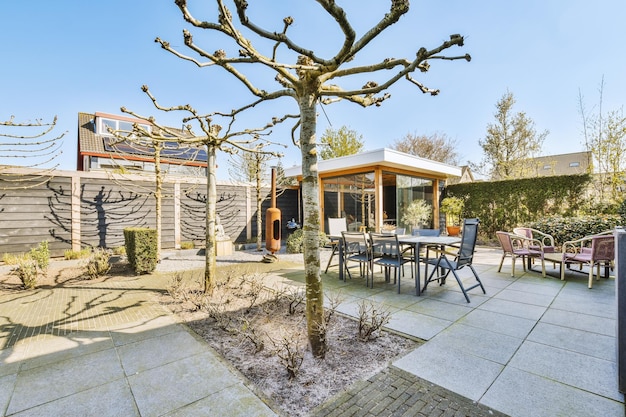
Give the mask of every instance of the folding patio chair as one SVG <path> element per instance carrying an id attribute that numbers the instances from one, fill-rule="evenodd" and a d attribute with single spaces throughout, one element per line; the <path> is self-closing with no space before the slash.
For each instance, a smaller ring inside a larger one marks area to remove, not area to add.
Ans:
<path id="1" fill-rule="evenodd" d="M 444 249 L 440 249 L 431 247 L 428 251 L 433 251 L 439 255 L 436 259 L 427 260 L 428 264 L 435 266 L 433 270 L 425 281 L 422 291 L 425 291 L 429 283 L 437 280 L 443 286 L 448 275 L 452 272 L 467 302 L 470 302 L 467 292 L 477 287 L 481 288 L 484 294 L 486 294 L 485 288 L 472 265 L 478 231 L 479 219 L 474 218 L 464 220 L 461 242 L 457 252 L 451 252 Z M 476 279 L 477 283 L 467 288 L 466 289 L 456 271 L 468 266 Z"/>

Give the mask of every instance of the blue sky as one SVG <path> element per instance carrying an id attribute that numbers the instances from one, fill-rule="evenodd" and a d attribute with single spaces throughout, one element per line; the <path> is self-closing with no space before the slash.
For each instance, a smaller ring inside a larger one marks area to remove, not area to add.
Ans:
<path id="1" fill-rule="evenodd" d="M 581 91 L 587 111 L 595 111 L 599 102 L 599 85 L 604 76 L 603 110 L 621 109 L 626 97 L 626 55 L 622 44 L 626 2 L 622 0 L 589 0 L 469 1 L 412 1 L 409 13 L 363 50 L 356 63 L 375 63 L 387 57 L 411 58 L 420 47 L 434 48 L 455 32 L 465 36 L 465 47 L 451 49 L 450 54 L 471 54 L 473 61 L 432 61 L 429 73 L 415 75 L 418 80 L 442 91 L 438 97 L 425 96 L 409 83 L 402 80 L 390 89 L 391 97 L 380 107 L 363 108 L 346 102 L 327 106 L 319 113 L 318 136 L 331 123 L 335 129 L 345 125 L 362 135 L 367 149 L 385 148 L 408 133 L 427 134 L 444 133 L 457 141 L 462 162 L 479 162 L 483 154 L 478 142 L 485 135 L 487 124 L 494 122 L 495 103 L 509 90 L 517 100 L 514 110 L 525 112 L 535 123 L 537 131 L 550 130 L 543 147 L 543 154 L 578 152 L 584 149 L 578 96 Z M 182 117 L 158 112 L 140 89 L 146 83 L 162 105 L 190 104 L 202 112 L 223 111 L 248 103 L 253 96 L 221 68 L 199 68 L 164 51 L 153 40 L 158 36 L 189 55 L 182 42 L 182 30 L 188 27 L 172 0 L 115 0 L 83 2 L 34 0 L 4 2 L 0 16 L 0 40 L 2 47 L 0 120 L 15 115 L 16 121 L 59 118 L 57 132 L 67 131 L 60 169 L 75 170 L 78 112 L 103 112 L 119 114 L 121 105 L 144 115 L 153 115 L 163 123 L 178 126 Z M 289 15 L 296 19 L 289 33 L 303 45 L 329 58 L 343 41 L 334 22 L 325 17 L 314 0 L 248 0 L 250 15 L 268 30 L 282 30 L 282 17 Z M 389 9 L 391 0 L 336 1 L 345 9 L 359 37 Z M 285 99 L 261 106 L 240 120 L 242 124 L 261 125 L 274 116 L 297 112 L 296 102 Z M 272 140 L 290 145 L 284 152 L 284 167 L 300 163 L 299 150 L 292 145 L 286 125 L 273 130 Z M 194 40 L 209 51 L 220 49 L 237 51 L 224 39 L 194 30 Z M 213 20 L 215 5 L 211 0 L 190 0 L 190 6 L 203 20 Z M 258 71 L 249 76 L 269 91 L 277 88 L 272 75 Z M 227 164 L 222 160 L 217 177 L 228 178 Z M 267 46 L 255 41 L 258 48 Z"/>

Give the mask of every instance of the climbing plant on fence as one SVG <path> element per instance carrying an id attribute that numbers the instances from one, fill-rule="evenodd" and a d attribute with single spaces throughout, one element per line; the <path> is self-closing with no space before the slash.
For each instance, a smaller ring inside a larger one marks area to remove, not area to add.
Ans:
<path id="1" fill-rule="evenodd" d="M 553 215 L 570 216 L 577 215 L 581 207 L 585 206 L 587 189 L 592 177 L 588 174 L 578 175 L 527 178 L 511 180 L 454 184 L 446 187 L 444 196 L 455 196 L 464 198 L 465 202 L 463 217 L 478 217 L 481 222 L 480 232 L 483 237 L 492 238 L 498 230 L 511 231 L 515 226 L 523 225 L 544 217 Z"/>

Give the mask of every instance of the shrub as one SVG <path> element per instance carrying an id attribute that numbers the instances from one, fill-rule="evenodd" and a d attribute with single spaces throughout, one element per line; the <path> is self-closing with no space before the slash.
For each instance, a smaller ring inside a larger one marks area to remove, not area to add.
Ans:
<path id="1" fill-rule="evenodd" d="M 291 254 L 298 253 L 303 253 L 303 248 L 304 242 L 302 229 L 297 229 L 290 234 L 286 241 L 286 252 Z M 328 244 L 329 240 L 325 233 L 320 232 L 320 248 Z"/>
<path id="2" fill-rule="evenodd" d="M 90 279 L 96 279 L 105 275 L 108 273 L 111 267 L 109 262 L 110 258 L 110 253 L 106 249 L 100 248 L 95 248 L 87 264 L 85 269 L 86 276 Z"/>
<path id="3" fill-rule="evenodd" d="M 81 259 L 89 257 L 91 254 L 91 249 L 89 248 L 84 248 L 79 251 L 70 250 L 66 250 L 64 253 L 64 259 L 66 260 Z"/>
<path id="4" fill-rule="evenodd" d="M 147 228 L 124 228 L 125 245 L 128 262 L 136 274 L 149 273 L 153 271 L 156 267 L 157 261 L 157 235 L 156 230 Z"/>
<path id="5" fill-rule="evenodd" d="M 22 253 L 16 254 L 5 253 L 2 258 L 3 262 L 7 265 L 18 265 L 19 262 L 25 260 L 30 259 L 29 255 L 27 254 Z"/>
<path id="6" fill-rule="evenodd" d="M 195 248 L 195 244 L 193 242 L 189 241 L 190 242 L 181 242 L 180 246 L 182 250 L 183 249 L 193 249 Z"/>
<path id="7" fill-rule="evenodd" d="M 38 268 L 37 263 L 34 259 L 24 258 L 19 260 L 16 267 L 12 271 L 21 281 L 25 289 L 34 289 L 36 285 L 38 277 Z"/>
<path id="8" fill-rule="evenodd" d="M 602 216 L 596 216 L 566 217 L 554 216 L 545 218 L 528 224 L 529 227 L 536 229 L 553 236 L 555 240 L 555 244 L 559 246 L 568 241 L 603 232 L 615 228 L 620 222 L 620 217 L 616 215 L 606 215 Z"/>
<path id="9" fill-rule="evenodd" d="M 46 273 L 49 265 L 50 255 L 48 246 L 48 242 L 44 240 L 44 241 L 40 242 L 37 248 L 32 248 L 29 253 L 30 258 L 36 262 L 38 268 L 44 273 Z"/>

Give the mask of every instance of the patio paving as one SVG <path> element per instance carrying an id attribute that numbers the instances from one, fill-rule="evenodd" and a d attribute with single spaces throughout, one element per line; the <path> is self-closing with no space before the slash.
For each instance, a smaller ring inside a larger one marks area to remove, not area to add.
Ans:
<path id="1" fill-rule="evenodd" d="M 587 289 L 587 275 L 568 271 L 565 281 L 516 268 L 518 277 L 510 278 L 510 262 L 498 273 L 500 250 L 479 247 L 474 264 L 485 285 L 487 295 L 476 289 L 470 292 L 470 303 L 466 303 L 453 278 L 443 288 L 432 284 L 421 297 L 416 297 L 410 275 L 403 279 L 401 294 L 378 273 L 374 289 L 368 289 L 360 278 L 339 282 L 336 267 L 323 276 L 326 294 L 339 293 L 346 299 L 339 310 L 355 316 L 360 301 L 367 299 L 386 305 L 392 313 L 389 329 L 426 340 L 423 345 L 392 363 L 384 372 L 358 384 L 324 404 L 312 415 L 417 415 L 422 416 L 461 415 L 484 416 L 502 413 L 511 416 L 624 416 L 624 396 L 618 391 L 615 339 L 615 278 L 597 280 L 592 290 Z M 154 300 L 153 295 L 167 286 L 167 275 L 153 275 L 120 282 L 94 284 L 0 295 L 0 414 L 8 416 L 61 415 L 187 416 L 192 415 L 271 416 L 276 414 L 242 376 Z M 274 284 L 302 285 L 302 270 L 289 270 L 273 276 Z M 190 255 L 177 261 L 184 266 L 197 259 Z M 460 276 L 474 280 L 469 271 Z M 371 392 L 379 393 L 373 405 Z M 547 265 L 549 274 L 559 275 Z"/>
<path id="2" fill-rule="evenodd" d="M 454 278 L 448 279 L 445 286 L 430 286 L 422 296 L 410 298 L 415 288 L 410 279 L 404 278 L 401 294 L 395 294 L 395 286 L 385 283 L 379 273 L 373 291 L 351 290 L 364 285 L 359 279 L 344 283 L 329 274 L 323 279 L 327 291 L 338 291 L 350 295 L 350 301 L 343 312 L 354 314 L 354 308 L 363 298 L 385 303 L 392 312 L 390 329 L 429 341 L 395 362 L 393 366 L 510 416 L 624 416 L 624 395 L 617 390 L 616 335 L 615 277 L 594 282 L 593 289 L 587 289 L 587 274 L 567 270 L 565 282 L 558 279 L 558 270 L 547 264 L 548 277 L 542 278 L 540 272 L 522 271 L 518 261 L 515 278 L 510 277 L 510 259 L 506 260 L 501 273 L 496 272 L 502 252 L 496 249 L 479 248 L 474 263 L 487 291 L 485 296 L 478 288 L 470 292 L 470 303 L 466 303 Z M 469 283 L 475 280 L 468 270 L 461 278 Z M 397 304 L 391 292 L 398 298 Z"/>

